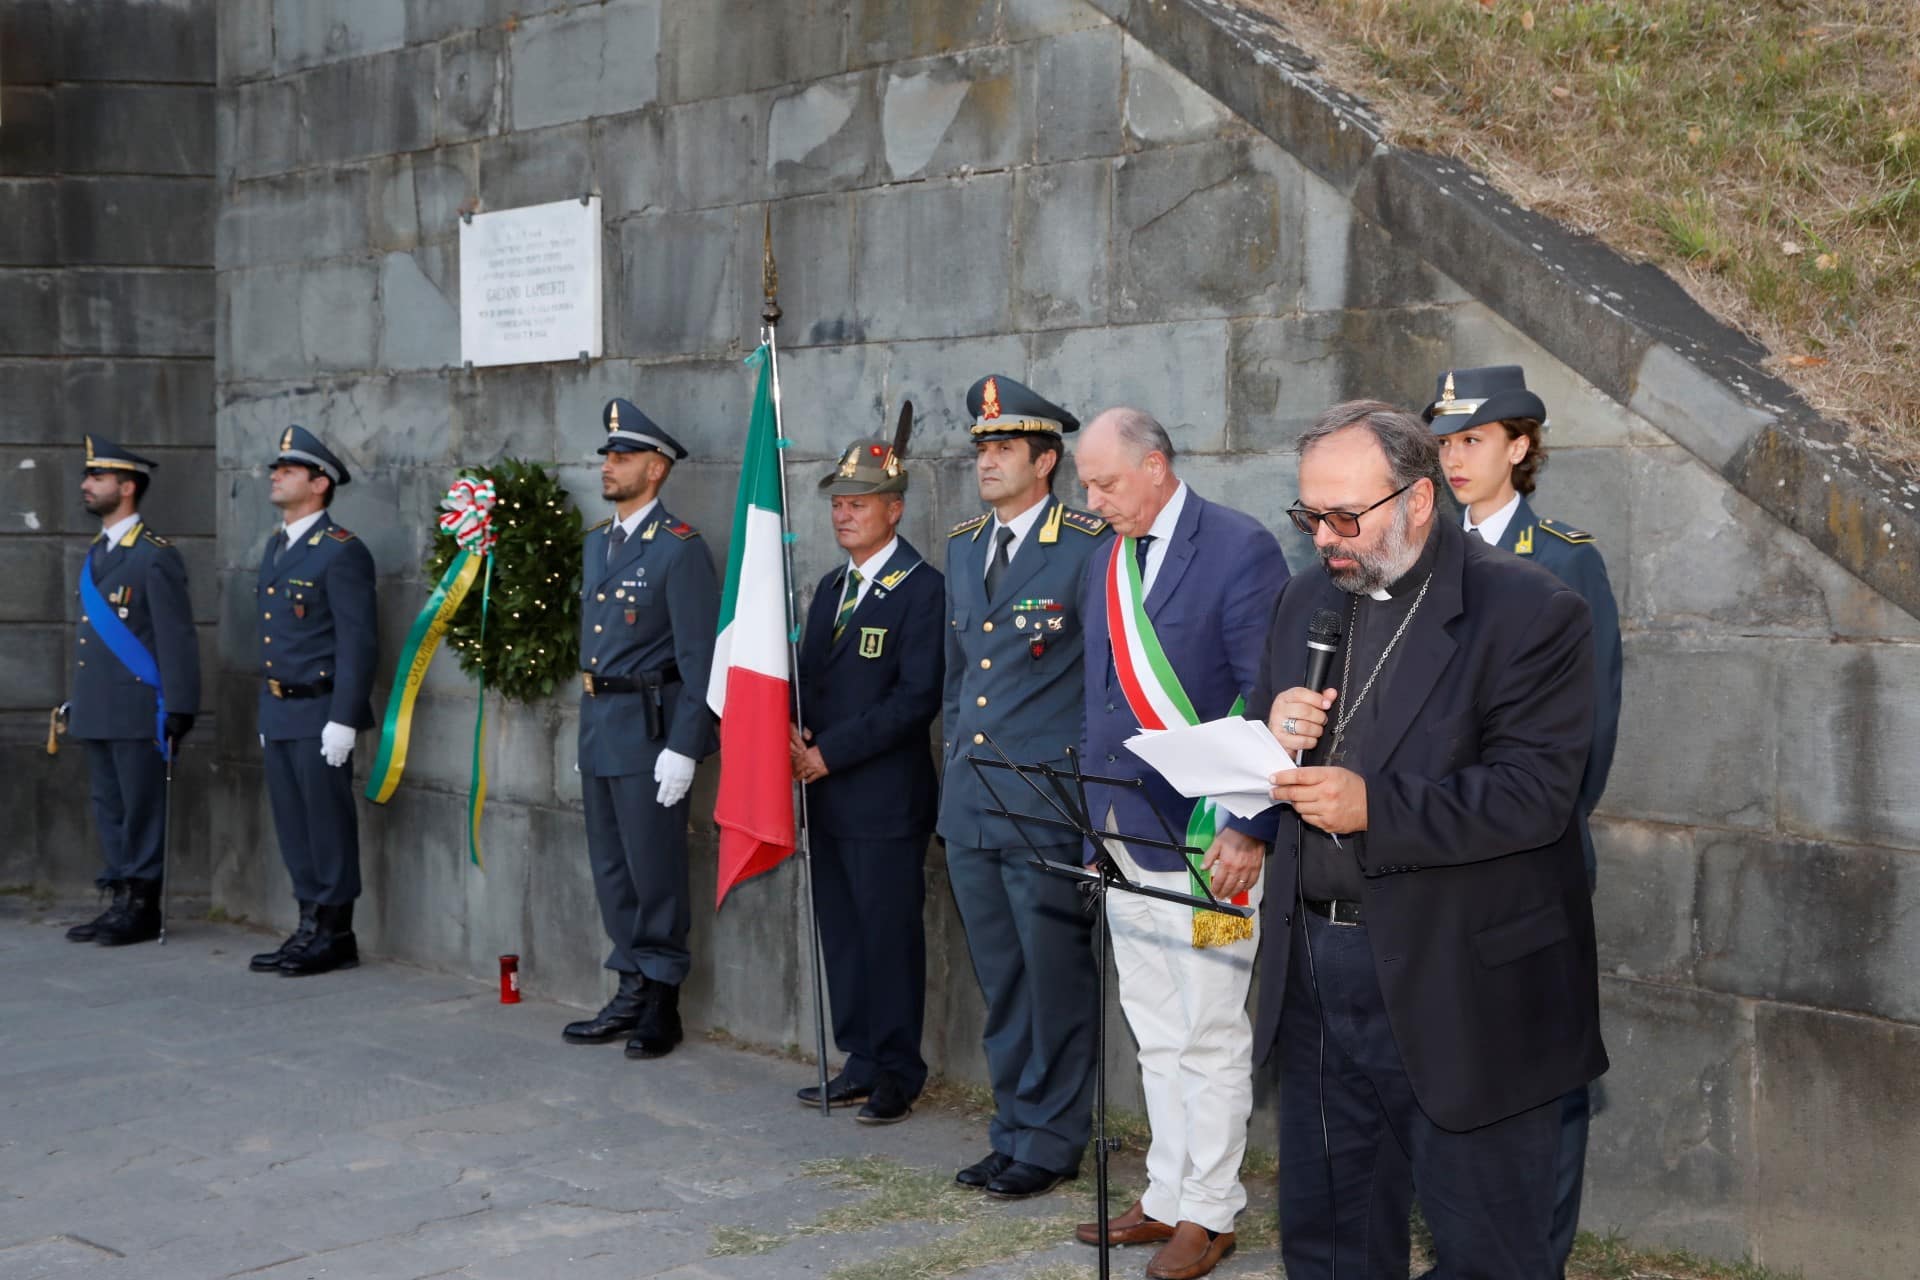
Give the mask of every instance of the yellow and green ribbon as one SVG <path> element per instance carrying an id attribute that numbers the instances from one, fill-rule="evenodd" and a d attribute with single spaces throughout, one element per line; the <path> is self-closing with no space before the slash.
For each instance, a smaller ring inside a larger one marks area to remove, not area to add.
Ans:
<path id="1" fill-rule="evenodd" d="M 449 512 L 440 518 L 441 528 L 460 542 L 460 548 L 414 620 L 401 650 L 393 692 L 389 697 L 376 756 L 365 793 L 373 803 L 386 804 L 402 781 L 409 749 L 414 708 L 428 668 L 455 614 L 467 597 L 476 579 L 481 579 L 481 640 L 483 644 L 490 596 L 493 536 L 488 528 L 493 486 L 463 478 L 455 484 L 442 504 Z M 477 866 L 484 866 L 479 835 L 487 788 L 484 759 L 485 681 L 481 679 L 471 755 L 467 831 L 470 860 Z"/>

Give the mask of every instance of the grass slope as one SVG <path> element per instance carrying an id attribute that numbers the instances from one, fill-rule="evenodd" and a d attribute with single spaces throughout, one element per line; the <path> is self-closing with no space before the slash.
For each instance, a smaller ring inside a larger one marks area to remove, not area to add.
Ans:
<path id="1" fill-rule="evenodd" d="M 1277 17 L 1333 81 L 1376 104 L 1400 144 L 1450 154 L 1475 165 L 1519 202 L 1667 269 L 1709 310 L 1762 341 L 1774 354 L 1774 370 L 1823 412 L 1849 423 L 1881 455 L 1920 472 L 1920 2 L 1892 0 L 1241 0 Z"/>

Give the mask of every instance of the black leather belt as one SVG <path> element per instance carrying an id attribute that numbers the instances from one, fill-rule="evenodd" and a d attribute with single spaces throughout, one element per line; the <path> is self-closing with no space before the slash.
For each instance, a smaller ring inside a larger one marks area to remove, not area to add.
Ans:
<path id="1" fill-rule="evenodd" d="M 1324 918 L 1337 925 L 1353 926 L 1362 924 L 1362 905 L 1359 901 L 1345 900 L 1324 900 L 1302 899 L 1305 910 Z"/>
<path id="2" fill-rule="evenodd" d="M 614 693 L 636 693 L 656 690 L 666 684 L 680 681 L 677 664 L 669 663 L 662 667 L 634 676 L 603 676 L 583 671 L 581 675 L 584 689 L 590 696 Z"/>
<path id="3" fill-rule="evenodd" d="M 323 696 L 331 692 L 335 686 L 332 678 L 325 678 L 306 684 L 284 682 L 269 677 L 266 681 L 270 694 L 277 699 L 290 700 L 308 699 Z"/>
<path id="4" fill-rule="evenodd" d="M 634 676 L 602 676 L 582 671 L 583 688 L 590 697 L 606 693 L 640 693 L 646 695 L 642 707 L 649 737 L 657 740 L 664 738 L 666 730 L 663 691 L 665 685 L 681 681 L 680 673 L 675 662 Z"/>

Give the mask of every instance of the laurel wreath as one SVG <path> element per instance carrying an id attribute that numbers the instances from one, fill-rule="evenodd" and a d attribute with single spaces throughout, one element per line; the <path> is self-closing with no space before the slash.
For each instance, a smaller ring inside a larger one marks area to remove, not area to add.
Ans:
<path id="1" fill-rule="evenodd" d="M 556 476 L 540 463 L 515 458 L 484 467 L 462 469 L 462 477 L 492 482 L 495 497 L 490 526 L 495 538 L 483 630 L 482 591 L 470 591 L 448 626 L 446 639 L 464 670 L 507 698 L 524 703 L 549 696 L 575 678 L 578 667 L 583 518 Z M 435 538 L 425 566 L 429 581 L 439 581 L 459 549 L 453 530 L 442 529 Z"/>

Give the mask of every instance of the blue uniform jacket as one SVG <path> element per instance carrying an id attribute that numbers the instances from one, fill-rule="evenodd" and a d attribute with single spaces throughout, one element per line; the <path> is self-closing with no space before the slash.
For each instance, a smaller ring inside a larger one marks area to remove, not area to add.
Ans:
<path id="1" fill-rule="evenodd" d="M 102 596 L 116 609 L 131 632 L 157 660 L 167 711 L 197 714 L 200 696 L 199 655 L 183 560 L 175 547 L 139 523 L 100 556 L 94 580 Z M 156 731 L 155 693 L 115 658 L 81 607 L 69 704 L 68 732 L 78 740 L 154 739 Z"/>
<path id="2" fill-rule="evenodd" d="M 1274 606 L 1289 575 L 1277 538 L 1252 516 L 1205 500 L 1190 489 L 1145 604 L 1159 642 L 1202 722 L 1227 717 L 1236 698 L 1250 695 L 1256 682 Z M 1109 562 L 1121 544 L 1116 539 L 1113 550 L 1097 558 L 1083 597 L 1088 657 L 1085 667 L 1086 732 L 1084 754 L 1089 772 L 1146 780 L 1144 791 L 1107 788 L 1092 796 L 1097 823 L 1111 802 L 1118 830 L 1130 834 L 1163 837 L 1157 812 L 1177 839 L 1183 838 L 1195 801 L 1181 796 L 1122 744 L 1140 728 L 1115 674 L 1104 598 Z M 1273 839 L 1281 812 L 1277 806 L 1251 819 L 1229 818 L 1228 825 L 1266 843 Z M 1129 850 L 1143 868 L 1160 872 L 1180 869 L 1180 857 L 1170 851 L 1131 846 Z"/>
<path id="3" fill-rule="evenodd" d="M 936 821 L 938 789 L 928 730 L 941 707 L 945 651 L 941 620 L 945 578 L 902 538 L 835 641 L 832 627 L 844 591 L 845 563 L 822 578 L 810 606 L 800 655 L 801 713 L 830 772 L 807 788 L 810 824 L 822 832 L 849 838 L 926 840 Z"/>
<path id="4" fill-rule="evenodd" d="M 1603 560 L 1591 535 L 1550 519 L 1538 519 L 1524 495 L 1498 544 L 1503 549 L 1531 559 L 1579 593 L 1587 602 L 1593 621 L 1595 696 L 1593 741 L 1580 788 L 1578 810 L 1582 840 L 1589 873 L 1594 873 L 1595 855 L 1587 820 L 1604 793 L 1616 744 L 1622 692 L 1623 655 L 1618 610 Z"/>
<path id="5" fill-rule="evenodd" d="M 375 724 L 370 701 L 379 658 L 374 560 L 363 542 L 323 513 L 310 529 L 273 559 L 270 546 L 262 558 L 257 581 L 262 686 L 258 702 L 259 731 L 270 740 L 317 738 L 328 721 L 362 730 Z M 303 686 L 327 679 L 334 681 L 330 694 L 296 699 L 274 697 L 270 680 Z"/>
<path id="6" fill-rule="evenodd" d="M 966 757 L 973 752 L 994 759 L 987 735 L 1015 762 L 1067 765 L 1067 752 L 1082 741 L 1083 590 L 1090 568 L 1113 539 L 1103 519 L 1068 508 L 1052 497 L 1015 554 L 995 596 L 988 600 L 983 582 L 993 516 L 983 515 L 961 523 L 949 535 L 947 566 L 947 626 L 943 711 L 943 775 L 938 833 L 952 845 L 1001 849 L 1074 842 L 1070 833 L 988 816 L 992 807 L 1053 816 L 1053 811 L 1008 770 L 985 771 L 1005 806 L 998 806 Z"/>
<path id="7" fill-rule="evenodd" d="M 580 661 L 585 674 L 633 678 L 674 664 L 680 678 L 661 687 L 663 737 L 649 734 L 644 692 L 582 694 L 578 746 L 579 769 L 587 776 L 650 775 L 662 746 L 698 761 L 717 749 L 716 722 L 705 701 L 719 606 L 719 589 L 707 547 L 696 530 L 657 505 L 609 564 L 609 520 L 585 536 Z"/>

